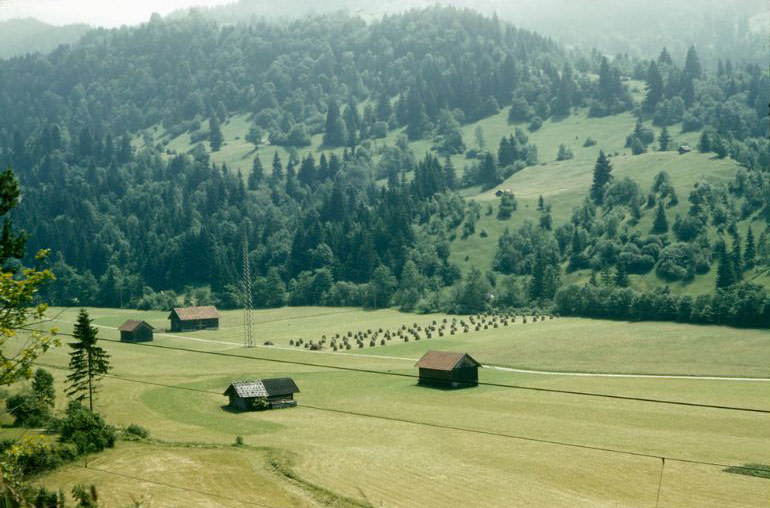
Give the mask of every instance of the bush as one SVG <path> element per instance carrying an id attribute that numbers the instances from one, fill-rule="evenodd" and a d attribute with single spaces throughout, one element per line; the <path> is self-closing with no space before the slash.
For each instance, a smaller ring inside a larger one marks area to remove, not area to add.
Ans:
<path id="1" fill-rule="evenodd" d="M 559 147 L 557 157 L 557 161 L 562 161 L 571 159 L 574 157 L 574 153 L 566 145 L 562 144 Z"/>
<path id="2" fill-rule="evenodd" d="M 74 444 L 78 454 L 97 452 L 113 447 L 116 439 L 116 432 L 114 428 L 106 423 L 99 414 L 95 413 L 84 407 L 79 403 L 74 401 L 69 404 L 65 418 L 59 420 L 57 427 L 60 433 L 60 442 Z"/>
<path id="3" fill-rule="evenodd" d="M 528 127 L 528 129 L 532 132 L 539 130 L 542 126 L 543 125 L 543 121 L 541 117 L 537 116 L 535 116 L 532 120 Z"/>
<path id="4" fill-rule="evenodd" d="M 591 137 L 589 137 L 591 136 L 587 137 L 583 144 L 583 147 L 588 147 L 595 146 L 597 143 L 597 141 Z"/>
<path id="5" fill-rule="evenodd" d="M 149 431 L 145 428 L 139 425 L 135 424 L 131 424 L 124 430 L 124 436 L 128 439 L 147 439 L 150 435 Z"/>

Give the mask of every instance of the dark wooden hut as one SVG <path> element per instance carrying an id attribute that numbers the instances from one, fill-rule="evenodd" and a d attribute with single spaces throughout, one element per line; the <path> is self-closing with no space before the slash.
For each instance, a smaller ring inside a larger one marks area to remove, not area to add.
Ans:
<path id="1" fill-rule="evenodd" d="M 229 406 L 234 409 L 240 410 L 273 409 L 297 406 L 293 397 L 293 393 L 299 393 L 299 389 L 291 378 L 274 378 L 270 379 L 260 379 L 248 381 L 233 381 L 223 394 L 229 397 Z"/>
<path id="2" fill-rule="evenodd" d="M 121 338 L 120 340 L 126 342 L 144 342 L 153 340 L 153 327 L 145 321 L 137 320 L 128 320 L 119 327 Z"/>
<path id="3" fill-rule="evenodd" d="M 219 326 L 219 314 L 217 310 L 214 306 L 199 306 L 195 307 L 173 308 L 169 316 L 171 323 L 171 331 L 175 332 L 208 329 L 217 329 Z"/>
<path id="4" fill-rule="evenodd" d="M 476 386 L 478 382 L 478 368 L 482 365 L 466 353 L 442 351 L 427 351 L 416 364 L 419 369 L 419 379 L 418 384 L 423 385 L 451 388 L 458 388 Z"/>

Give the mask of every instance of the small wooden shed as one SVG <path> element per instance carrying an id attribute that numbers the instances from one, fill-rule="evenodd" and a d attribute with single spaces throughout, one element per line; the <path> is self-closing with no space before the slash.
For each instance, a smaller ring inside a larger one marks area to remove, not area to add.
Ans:
<path id="1" fill-rule="evenodd" d="M 139 320 L 126 320 L 119 328 L 121 338 L 120 340 L 124 342 L 145 342 L 153 340 L 153 333 L 154 327 L 145 321 Z"/>
<path id="2" fill-rule="evenodd" d="M 466 353 L 442 351 L 427 351 L 416 364 L 419 369 L 419 380 L 417 384 L 448 388 L 457 388 L 477 386 L 478 382 L 478 369 L 482 365 Z"/>
<path id="3" fill-rule="evenodd" d="M 214 306 L 197 306 L 195 307 L 173 308 L 169 316 L 171 323 L 171 331 L 175 332 L 208 329 L 218 329 L 219 325 L 219 314 L 217 310 Z"/>
<path id="4" fill-rule="evenodd" d="M 295 382 L 290 378 L 273 378 L 269 379 L 259 379 L 248 381 L 233 381 L 222 395 L 229 396 L 229 406 L 234 409 L 241 410 L 272 409 L 291 407 L 297 406 L 293 394 L 300 391 Z"/>

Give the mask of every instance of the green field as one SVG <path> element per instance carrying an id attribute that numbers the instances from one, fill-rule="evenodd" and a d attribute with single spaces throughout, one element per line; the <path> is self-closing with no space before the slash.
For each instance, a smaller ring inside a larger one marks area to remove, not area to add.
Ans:
<path id="1" fill-rule="evenodd" d="M 525 387 L 666 399 L 694 403 L 769 409 L 768 382 L 718 379 L 584 376 L 514 372 L 487 368 L 480 370 L 481 381 L 505 386 L 483 385 L 473 389 L 446 391 L 417 387 L 413 359 L 429 348 L 467 351 L 484 363 L 542 371 L 769 377 L 770 332 L 661 323 L 627 323 L 561 318 L 459 335 L 334 353 L 328 350 L 314 352 L 288 347 L 288 340 L 376 328 L 393 329 L 402 324 L 424 324 L 444 316 L 419 316 L 387 311 L 368 312 L 343 308 L 287 308 L 255 312 L 259 342 L 271 340 L 276 346 L 242 349 L 241 312 L 224 312 L 221 330 L 165 335 L 165 313 L 107 309 L 90 309 L 104 339 L 118 337 L 113 328 L 129 317 L 146 319 L 160 329 L 154 345 L 239 355 L 225 356 L 104 341 L 112 357 L 114 377 L 106 378 L 96 407 L 114 424 L 140 423 L 152 431 L 152 443 L 118 443 L 117 448 L 89 459 L 89 470 L 72 464 L 38 480 L 50 487 L 93 481 L 110 507 L 140 493 L 152 496 L 152 506 L 216 506 L 242 506 L 232 498 L 270 506 L 350 505 L 356 502 L 378 506 L 655 506 L 661 459 L 532 441 L 527 438 L 724 464 L 767 463 L 766 445 L 770 436 L 766 414 L 671 405 L 521 389 Z M 770 483 L 765 479 L 726 473 L 719 467 L 667 460 L 661 487 L 660 506 L 766 506 Z M 223 410 L 226 399 L 220 394 L 233 379 L 291 375 L 301 388 L 296 409 L 236 414 Z M 47 353 L 40 364 L 66 367 L 67 347 Z M 52 309 L 62 330 L 69 333 L 76 309 Z M 245 441 L 245 447 L 230 447 L 239 434 Z M 60 382 L 67 371 L 51 369 Z M 171 389 L 157 384 L 185 387 L 200 391 Z M 179 491 L 171 485 L 182 485 L 198 492 Z"/>

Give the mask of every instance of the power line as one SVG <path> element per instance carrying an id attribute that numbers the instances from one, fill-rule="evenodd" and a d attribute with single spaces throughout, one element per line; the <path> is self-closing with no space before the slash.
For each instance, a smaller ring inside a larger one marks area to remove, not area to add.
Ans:
<path id="1" fill-rule="evenodd" d="M 352 416 L 369 418 L 392 422 L 403 423 L 447 430 L 511 439 L 533 442 L 544 444 L 638 457 L 672 461 L 692 464 L 745 470 L 749 471 L 766 472 L 766 469 L 757 468 L 749 466 L 737 466 L 728 464 L 675 457 L 584 444 L 519 435 L 450 425 L 427 422 L 417 420 L 317 406 L 304 403 L 295 407 Z M 153 382 L 125 377 L 113 374 L 109 374 L 105 376 L 123 381 L 165 388 L 196 392 L 205 394 L 222 395 L 221 392 Z M 60 370 L 67 370 L 63 367 L 35 362 L 39 365 Z"/>
<path id="2" fill-rule="evenodd" d="M 713 409 L 765 414 L 770 414 L 770 410 L 755 408 L 699 403 L 640 397 L 548 388 L 478 381 L 478 385 L 492 387 L 579 396 L 586 396 L 610 399 L 689 407 Z M 417 375 L 396 372 L 357 368 L 281 359 L 269 358 L 216 351 L 199 350 L 144 342 L 132 343 L 130 345 L 186 352 L 269 362 L 352 372 L 420 379 Z M 121 340 L 102 338 L 97 339 L 103 341 L 124 344 Z M 61 335 L 72 336 L 72 334 L 59 332 Z"/>

